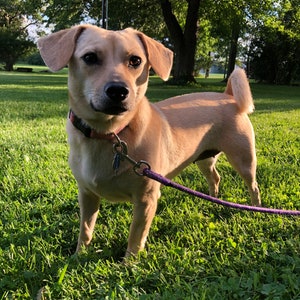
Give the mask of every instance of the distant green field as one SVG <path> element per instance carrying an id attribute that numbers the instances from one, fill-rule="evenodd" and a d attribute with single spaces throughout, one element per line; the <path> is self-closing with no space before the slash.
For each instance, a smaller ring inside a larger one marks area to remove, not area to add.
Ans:
<path id="1" fill-rule="evenodd" d="M 67 70 L 55 74 L 42 72 L 46 67 L 35 67 L 33 73 L 0 72 L 0 207 L 0 299 L 38 299 L 65 299 L 255 299 L 300 299 L 300 220 L 296 217 L 285 217 L 232 210 L 212 204 L 171 189 L 164 187 L 145 251 L 135 260 L 122 264 L 120 260 L 125 251 L 132 210 L 130 203 L 113 205 L 104 201 L 101 206 L 92 246 L 77 257 L 73 256 L 76 245 L 79 228 L 79 210 L 77 202 L 77 187 L 68 166 L 68 148 L 65 127 L 65 119 L 68 111 Z M 264 206 L 300 210 L 300 86 L 274 86 L 251 83 L 257 111 L 251 117 L 256 134 L 258 163 L 258 179 Z M 225 85 L 218 78 L 204 79 L 199 77 L 197 85 L 187 87 L 169 86 L 156 77 L 151 77 L 147 96 L 153 102 L 175 95 L 197 91 L 224 91 Z M 242 181 L 222 156 L 217 167 L 221 175 L 220 198 L 239 203 L 249 203 L 248 193 Z M 174 180 L 191 188 L 207 193 L 207 184 L 193 164 Z"/>

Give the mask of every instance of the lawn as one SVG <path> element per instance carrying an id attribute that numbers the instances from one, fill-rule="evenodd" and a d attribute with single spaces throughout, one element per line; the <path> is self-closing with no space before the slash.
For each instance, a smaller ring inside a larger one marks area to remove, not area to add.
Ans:
<path id="1" fill-rule="evenodd" d="M 68 148 L 65 130 L 65 119 L 68 111 L 66 70 L 57 74 L 40 73 L 41 68 L 35 68 L 32 74 L 0 72 L 0 207 L 0 299 L 244 299 L 300 299 L 300 221 L 298 217 L 286 217 L 232 210 L 197 199 L 177 191 L 164 187 L 145 251 L 137 258 L 122 265 L 121 258 L 125 251 L 132 210 L 130 203 L 113 205 L 104 201 L 101 206 L 92 246 L 78 256 L 73 255 L 76 245 L 79 226 L 79 213 L 76 184 L 67 164 Z M 300 209 L 300 86 L 272 86 L 251 83 L 257 111 L 251 117 L 256 133 L 258 164 L 258 178 L 264 207 Z M 223 91 L 224 85 L 219 78 L 197 80 L 199 84 L 189 87 L 168 86 L 155 77 L 151 77 L 147 96 L 152 102 L 171 96 L 188 92 L 212 90 Z M 239 203 L 249 203 L 248 194 L 243 183 L 227 162 L 222 156 L 217 167 L 222 177 L 220 192 L 220 198 Z M 193 164 L 174 180 L 191 188 L 207 193 L 208 189 L 205 181 Z"/>

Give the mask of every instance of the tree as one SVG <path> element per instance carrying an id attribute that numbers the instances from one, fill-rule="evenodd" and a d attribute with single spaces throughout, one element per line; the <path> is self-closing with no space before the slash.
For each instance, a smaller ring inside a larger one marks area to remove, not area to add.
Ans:
<path id="1" fill-rule="evenodd" d="M 201 17 L 199 22 L 199 26 L 201 29 L 198 34 L 198 38 L 195 58 L 195 62 L 194 73 L 199 75 L 200 70 L 205 70 L 205 78 L 209 77 L 209 73 L 212 66 L 216 57 L 214 51 L 217 40 L 211 36 L 211 31 L 212 27 L 211 23 L 209 19 L 205 19 L 205 17 Z"/>
<path id="2" fill-rule="evenodd" d="M 18 30 L 14 30 L 2 27 L 0 29 L 0 61 L 4 63 L 4 69 L 7 71 L 13 71 L 13 66 L 20 57 L 27 53 L 31 49 L 35 46 L 34 43 L 26 39 Z"/>
<path id="3" fill-rule="evenodd" d="M 8 1 L 4 0 L 0 0 L 0 62 L 4 63 L 5 70 L 9 71 L 13 71 L 13 66 L 19 58 L 29 52 L 31 49 L 35 47 L 34 43 L 29 38 L 27 28 L 39 19 L 38 7 L 42 7 L 42 3 L 38 0 L 31 1 L 13 0 Z"/>
<path id="4" fill-rule="evenodd" d="M 100 25 L 101 11 L 101 0 L 85 0 L 81 1 L 65 0 L 64 1 L 58 0 L 48 0 L 46 8 L 44 14 L 46 21 L 46 25 L 50 26 L 54 25 L 54 31 L 56 31 L 67 28 L 84 21 L 85 20 L 89 22 L 93 21 L 95 24 Z"/>
<path id="5" fill-rule="evenodd" d="M 239 54 L 241 46 L 246 40 L 253 27 L 253 24 L 259 22 L 261 16 L 265 14 L 270 8 L 271 0 L 261 0 L 263 1 L 251 0 L 207 0 L 206 9 L 207 18 L 211 19 L 212 29 L 212 36 L 218 40 L 218 52 L 227 52 L 226 56 L 227 65 L 225 66 L 226 70 L 226 81 L 234 69 L 235 68 L 236 60 Z"/>
<path id="6" fill-rule="evenodd" d="M 264 81 L 269 83 L 282 84 L 290 84 L 292 80 L 299 79 L 300 75 L 300 59 L 299 55 L 300 51 L 300 0 L 287 1 L 289 0 L 277 4 L 268 15 L 265 15 L 259 27 L 259 30 L 253 42 L 252 60 L 251 63 L 254 78 L 260 81 Z"/>
<path id="7" fill-rule="evenodd" d="M 130 27 L 140 30 L 156 38 L 160 38 L 163 34 L 163 20 L 158 2 L 150 0 L 124 0 L 121 2 L 118 0 L 108 0 L 108 29 L 114 30 L 118 30 Z M 63 1 L 59 0 L 50 0 L 48 5 L 44 14 L 47 18 L 47 25 L 51 25 L 54 24 L 54 29 L 55 31 L 73 26 L 74 25 L 82 23 L 91 23 L 101 27 L 102 23 L 102 0 L 87 0 L 77 1 L 67 0 Z"/>
<path id="8" fill-rule="evenodd" d="M 197 43 L 197 37 L 199 13 L 199 9 L 201 0 L 187 0 L 187 5 L 185 21 L 184 28 L 182 28 L 178 19 L 175 15 L 173 10 L 172 3 L 168 0 L 160 0 L 161 7 L 165 22 L 170 34 L 171 39 L 174 45 L 175 56 L 174 65 L 173 75 L 173 79 L 175 83 L 180 83 L 195 82 L 194 76 L 195 58 Z M 181 1 L 181 7 L 183 7 L 183 3 Z"/>

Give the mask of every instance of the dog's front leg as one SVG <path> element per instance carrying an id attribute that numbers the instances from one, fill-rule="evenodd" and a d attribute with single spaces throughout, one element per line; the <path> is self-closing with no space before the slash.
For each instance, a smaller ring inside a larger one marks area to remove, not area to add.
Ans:
<path id="1" fill-rule="evenodd" d="M 156 212 L 157 207 L 157 203 L 158 197 L 152 193 L 152 194 L 143 197 L 142 201 L 137 201 L 139 202 L 134 203 L 133 214 L 133 220 L 130 227 L 129 239 L 128 240 L 128 245 L 125 256 L 126 257 L 137 254 L 139 251 L 143 250 L 145 245 L 151 224 Z"/>
<path id="2" fill-rule="evenodd" d="M 80 252 L 82 246 L 88 246 L 92 240 L 92 236 L 97 217 L 99 209 L 100 201 L 99 197 L 94 194 L 83 189 L 79 188 L 79 195 L 80 217 L 80 230 L 77 247 L 76 252 Z"/>

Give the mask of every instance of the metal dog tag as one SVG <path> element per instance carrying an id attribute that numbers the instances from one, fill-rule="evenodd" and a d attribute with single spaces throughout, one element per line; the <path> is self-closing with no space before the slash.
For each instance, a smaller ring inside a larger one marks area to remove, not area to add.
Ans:
<path id="1" fill-rule="evenodd" d="M 121 159 L 121 155 L 119 153 L 115 153 L 112 165 L 114 172 L 115 170 L 116 174 L 119 168 Z"/>
<path id="2" fill-rule="evenodd" d="M 127 145 L 126 142 L 122 141 L 121 141 L 118 143 L 114 144 L 113 148 L 115 153 L 113 160 L 112 167 L 116 174 L 117 174 L 118 170 L 120 166 L 120 162 L 123 161 L 124 161 L 124 156 L 126 156 L 128 151 Z"/>

